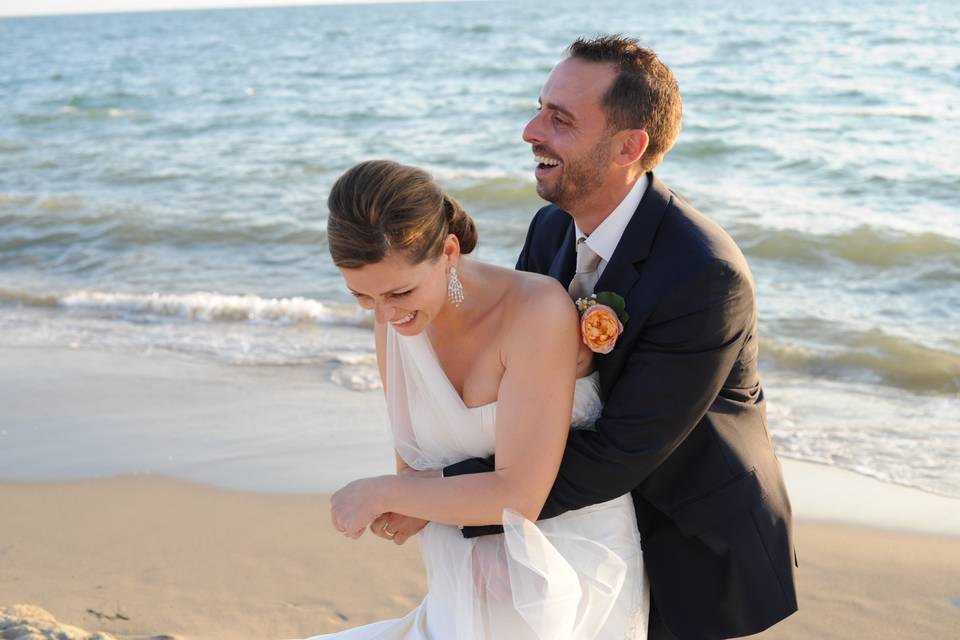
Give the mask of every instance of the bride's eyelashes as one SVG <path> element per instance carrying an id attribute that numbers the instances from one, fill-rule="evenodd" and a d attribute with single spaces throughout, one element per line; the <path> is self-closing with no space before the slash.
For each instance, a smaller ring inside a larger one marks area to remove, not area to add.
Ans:
<path id="1" fill-rule="evenodd" d="M 372 298 L 368 295 L 350 291 L 351 295 L 361 304 L 367 303 L 372 305 Z M 401 292 L 397 292 L 389 294 L 388 297 L 394 299 L 405 297 L 413 293 L 417 289 L 415 288 Z"/>

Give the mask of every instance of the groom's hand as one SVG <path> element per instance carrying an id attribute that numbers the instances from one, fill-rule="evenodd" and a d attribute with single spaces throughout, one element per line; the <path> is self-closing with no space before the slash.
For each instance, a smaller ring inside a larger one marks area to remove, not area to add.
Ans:
<path id="1" fill-rule="evenodd" d="M 380 516 L 372 522 L 369 528 L 374 535 L 393 542 L 398 545 L 402 545 L 410 538 L 415 535 L 425 527 L 428 521 L 399 514 L 387 513 Z"/>

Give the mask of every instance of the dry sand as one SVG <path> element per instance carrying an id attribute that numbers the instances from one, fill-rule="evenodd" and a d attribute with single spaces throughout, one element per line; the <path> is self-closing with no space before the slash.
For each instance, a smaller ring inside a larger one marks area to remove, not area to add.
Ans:
<path id="1" fill-rule="evenodd" d="M 253 494 L 219 489 L 168 478 L 134 476 L 67 483 L 0 483 L 0 604 L 28 603 L 44 608 L 64 623 L 125 638 L 146 638 L 163 634 L 192 639 L 224 640 L 298 638 L 403 614 L 418 603 L 426 586 L 415 542 L 399 547 L 368 535 L 355 542 L 337 535 L 329 524 L 326 498 Z M 782 639 L 837 638 L 952 638 L 960 627 L 960 538 L 888 531 L 837 524 L 801 522 L 798 527 L 800 612 L 761 637 Z"/>
<path id="2" fill-rule="evenodd" d="M 164 633 L 201 639 L 293 638 L 395 615 L 418 604 L 425 587 L 416 544 L 399 547 L 369 536 L 355 542 L 338 535 L 331 527 L 325 498 L 301 496 L 268 496 L 224 490 L 172 479 L 147 476 L 48 484 L 0 484 L 0 604 L 31 603 L 50 611 L 57 619 L 90 630 L 102 630 L 123 637 Z"/>

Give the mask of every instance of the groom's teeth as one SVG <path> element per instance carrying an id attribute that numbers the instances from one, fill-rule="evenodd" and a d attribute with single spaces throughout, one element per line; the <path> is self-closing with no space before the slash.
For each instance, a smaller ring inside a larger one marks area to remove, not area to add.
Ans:
<path id="1" fill-rule="evenodd" d="M 549 158 L 542 156 L 535 156 L 535 160 L 538 164 L 542 164 L 548 166 L 558 166 L 560 163 L 560 161 L 555 159 Z"/>

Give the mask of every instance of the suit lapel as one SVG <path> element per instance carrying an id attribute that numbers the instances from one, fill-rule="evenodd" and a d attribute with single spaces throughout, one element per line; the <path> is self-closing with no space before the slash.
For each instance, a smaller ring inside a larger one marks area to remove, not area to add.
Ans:
<path id="1" fill-rule="evenodd" d="M 658 228 L 670 199 L 671 194 L 665 185 L 652 172 L 648 174 L 650 184 L 628 224 L 619 242 L 595 287 L 595 292 L 612 291 L 625 297 L 639 276 L 635 265 L 645 260 L 649 253 Z"/>
<path id="2" fill-rule="evenodd" d="M 625 327 L 625 333 L 636 335 L 637 323 L 643 323 L 644 317 L 633 312 L 642 308 L 643 301 L 629 295 L 642 275 L 638 267 L 648 257 L 657 232 L 672 195 L 666 185 L 650 172 L 650 184 L 595 287 L 595 292 L 614 292 L 623 297 L 632 316 Z M 606 398 L 613 381 L 621 369 L 628 349 L 622 344 L 618 344 L 610 354 L 598 356 L 597 361 L 604 398 Z"/>

